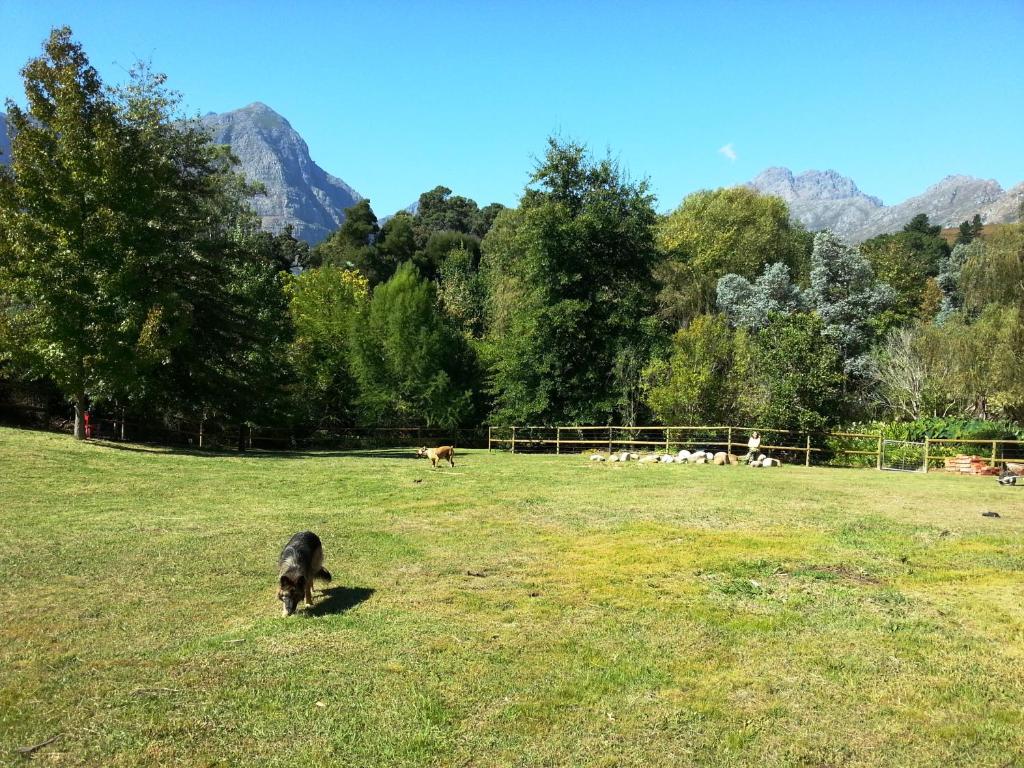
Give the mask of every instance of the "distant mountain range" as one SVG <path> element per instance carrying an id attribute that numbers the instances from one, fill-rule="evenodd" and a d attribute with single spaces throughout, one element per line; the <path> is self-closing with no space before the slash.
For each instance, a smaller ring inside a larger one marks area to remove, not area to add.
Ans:
<path id="1" fill-rule="evenodd" d="M 898 204 L 885 206 L 880 199 L 863 193 L 852 180 L 833 171 L 807 171 L 795 176 L 788 168 L 773 167 L 764 171 L 746 185 L 762 193 L 776 195 L 786 200 L 793 216 L 812 231 L 828 228 L 850 243 L 858 243 L 880 234 L 898 231 L 918 213 L 927 213 L 931 222 L 946 227 L 955 227 L 979 213 L 985 223 L 1004 223 L 1018 220 L 1021 204 L 1024 200 L 1024 183 L 1005 191 L 997 181 L 979 179 L 969 176 L 949 176 L 930 187 L 923 193 Z"/>
<path id="2" fill-rule="evenodd" d="M 307 144 L 283 117 L 264 104 L 257 102 L 240 109 L 221 114 L 210 114 L 200 119 L 211 131 L 215 142 L 229 145 L 240 162 L 240 169 L 248 179 L 262 183 L 266 189 L 266 194 L 255 197 L 253 203 L 265 229 L 276 232 L 290 223 L 294 228 L 295 236 L 315 245 L 340 226 L 344 219 L 343 211 L 363 198 L 356 191 L 342 180 L 327 173 L 311 159 Z"/>
<path id="3" fill-rule="evenodd" d="M 998 182 L 966 176 L 948 176 L 919 195 L 894 205 L 884 205 L 882 201 L 861 191 L 851 179 L 831 170 L 794 173 L 786 168 L 776 167 L 765 170 L 746 185 L 758 191 L 782 197 L 789 205 L 792 215 L 811 231 L 828 228 L 852 244 L 880 234 L 899 230 L 918 213 L 927 213 L 933 223 L 952 228 L 979 213 L 986 223 L 1003 223 L 1018 220 L 1024 196 L 1024 183 L 1005 191 Z M 216 142 L 229 145 L 240 161 L 240 170 L 251 180 L 263 183 L 267 193 L 252 200 L 266 230 L 276 231 L 291 223 L 297 236 L 315 245 L 342 224 L 345 210 L 363 197 L 342 180 L 326 172 L 311 159 L 307 144 L 284 117 L 258 101 L 238 110 L 201 117 Z M 0 112 L 0 164 L 10 158 L 6 116 Z M 416 212 L 416 202 L 406 210 Z"/>

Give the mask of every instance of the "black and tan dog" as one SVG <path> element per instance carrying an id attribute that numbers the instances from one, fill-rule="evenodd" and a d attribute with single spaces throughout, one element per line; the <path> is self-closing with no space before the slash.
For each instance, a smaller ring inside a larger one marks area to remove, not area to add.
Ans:
<path id="1" fill-rule="evenodd" d="M 321 542 L 317 535 L 307 530 L 293 535 L 279 556 L 279 585 L 277 594 L 278 598 L 283 604 L 283 616 L 290 616 L 294 613 L 300 601 L 305 598 L 307 605 L 312 605 L 312 592 L 313 580 L 317 578 L 329 582 L 332 576 L 323 566 L 323 550 Z"/>
<path id="2" fill-rule="evenodd" d="M 436 468 L 438 460 L 443 461 L 447 460 L 452 468 L 454 468 L 454 462 L 455 446 L 443 446 L 435 448 L 428 448 L 424 446 L 418 449 L 416 453 L 417 457 L 427 457 L 431 462 L 433 468 Z"/>

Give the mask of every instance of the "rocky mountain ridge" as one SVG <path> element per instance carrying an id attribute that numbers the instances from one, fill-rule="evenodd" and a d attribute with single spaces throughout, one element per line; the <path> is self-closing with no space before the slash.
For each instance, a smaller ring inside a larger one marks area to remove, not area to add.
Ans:
<path id="1" fill-rule="evenodd" d="M 986 223 L 1004 223 L 1018 220 L 1024 196 L 1024 182 L 1006 191 L 998 182 L 962 175 L 948 176 L 923 192 L 900 203 L 887 206 L 878 198 L 863 193 L 852 180 L 832 170 L 821 171 L 811 170 L 795 175 L 788 168 L 774 167 L 765 170 L 746 185 L 758 191 L 782 197 L 789 205 L 793 216 L 811 231 L 830 229 L 849 242 L 856 244 L 879 234 L 898 231 L 917 214 L 926 212 L 933 223 L 946 227 L 954 227 L 978 213 Z"/>
<path id="2" fill-rule="evenodd" d="M 240 169 L 250 181 L 261 182 L 267 193 L 254 197 L 253 203 L 265 229 L 276 232 L 289 224 L 293 226 L 295 236 L 315 245 L 340 226 L 344 219 L 344 210 L 362 199 L 360 194 L 342 180 L 328 173 L 312 160 L 307 144 L 284 118 L 265 104 L 257 102 L 237 110 L 204 116 L 200 120 L 211 132 L 215 142 L 228 145 L 240 162 Z"/>

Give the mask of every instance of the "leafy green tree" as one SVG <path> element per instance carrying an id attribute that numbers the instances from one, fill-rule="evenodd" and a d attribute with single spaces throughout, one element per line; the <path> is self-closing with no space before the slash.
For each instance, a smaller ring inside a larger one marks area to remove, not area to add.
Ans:
<path id="1" fill-rule="evenodd" d="M 123 172 L 108 148 L 124 138 L 116 104 L 111 100 L 81 46 L 72 40 L 69 28 L 53 29 L 41 56 L 32 60 L 22 69 L 28 106 L 27 112 L 9 100 L 6 105 L 12 132 L 12 166 L 0 168 L 0 275 L 10 317 L 9 353 L 26 372 L 50 377 L 75 406 L 75 437 L 82 437 L 82 416 L 92 395 L 105 381 L 118 379 L 116 386 L 127 385 L 135 367 L 118 348 L 130 350 L 142 340 L 148 312 L 127 318 L 119 316 L 127 308 L 114 297 L 96 304 L 106 285 L 117 285 L 126 269 L 124 255 L 113 247 L 119 238 L 105 214 L 106 209 L 118 210 L 126 205 L 124 178 L 118 190 L 104 186 L 104 178 Z M 151 355 L 159 355 L 159 337 L 154 331 L 164 315 L 154 304 L 152 321 L 148 322 Z M 121 323 L 128 325 L 127 331 L 118 333 Z"/>
<path id="2" fill-rule="evenodd" d="M 933 236 L 939 236 L 941 232 L 941 226 L 937 225 L 932 225 L 926 213 L 921 213 L 914 216 L 908 224 L 904 227 L 903 231 L 910 233 L 918 233 Z"/>
<path id="3" fill-rule="evenodd" d="M 984 227 L 980 214 L 975 214 L 972 220 L 968 221 L 966 220 L 959 225 L 959 230 L 955 244 L 968 244 L 982 235 Z"/>
<path id="4" fill-rule="evenodd" d="M 399 264 L 413 260 L 416 253 L 416 245 L 413 224 L 414 220 L 411 215 L 403 211 L 390 218 L 383 226 L 377 244 L 380 256 L 381 272 L 381 277 L 386 280 L 392 275 Z"/>
<path id="5" fill-rule="evenodd" d="M 344 210 L 345 218 L 341 226 L 313 249 L 313 261 L 317 264 L 325 264 L 344 269 L 355 269 L 367 278 L 371 286 L 383 281 L 393 272 L 394 264 L 387 254 L 383 253 L 378 244 L 380 230 L 377 219 L 367 198 Z"/>
<path id="6" fill-rule="evenodd" d="M 452 194 L 452 190 L 443 186 L 438 186 L 420 195 L 415 220 L 416 241 L 419 248 L 425 247 L 431 235 L 438 232 L 457 232 L 471 235 L 478 224 L 480 213 L 476 202 L 468 198 Z"/>
<path id="7" fill-rule="evenodd" d="M 826 326 L 816 314 L 794 314 L 774 317 L 771 323 L 753 336 L 750 367 L 747 382 L 738 396 L 743 408 L 758 425 L 770 428 L 810 431 L 822 430 L 838 422 L 842 414 L 841 395 L 844 377 L 839 350 L 825 332 Z"/>
<path id="8" fill-rule="evenodd" d="M 1019 309 L 993 303 L 987 306 L 978 318 L 970 323 L 962 313 L 951 314 L 943 324 L 922 323 L 893 331 L 876 352 L 875 385 L 872 389 L 884 418 L 911 420 L 926 417 L 965 417 L 990 418 L 996 414 L 1017 420 L 1024 412 L 1024 358 L 1019 353 L 1024 346 L 1024 319 Z"/>
<path id="9" fill-rule="evenodd" d="M 506 207 L 499 203 L 492 203 L 480 209 L 478 214 L 474 221 L 473 228 L 470 234 L 474 235 L 482 240 L 490 230 L 496 218 Z"/>
<path id="10" fill-rule="evenodd" d="M 469 337 L 477 337 L 482 333 L 483 324 L 484 287 L 477 269 L 477 257 L 468 248 L 458 248 L 448 253 L 441 267 L 438 283 L 438 296 L 441 307 L 459 330 Z"/>
<path id="11" fill-rule="evenodd" d="M 623 370 L 625 355 L 649 355 L 642 347 L 648 342 L 641 320 L 651 315 L 651 269 L 655 256 L 653 199 L 645 182 L 630 183 L 611 159 L 594 161 L 583 146 L 549 139 L 547 153 L 536 169 L 517 209 L 501 212 L 484 241 L 481 268 L 487 290 L 485 347 L 495 403 L 494 420 L 508 423 L 604 422 L 617 417 L 622 388 L 616 382 L 616 370 Z"/>
<path id="12" fill-rule="evenodd" d="M 737 348 L 736 335 L 723 315 L 700 315 L 674 336 L 670 355 L 664 359 L 656 359 L 644 371 L 646 401 L 655 417 L 665 424 L 685 425 L 727 423 L 738 415 L 738 393 L 744 385 L 745 370 L 737 370 Z"/>
<path id="13" fill-rule="evenodd" d="M 670 323 L 683 326 L 692 316 L 715 311 L 718 279 L 730 273 L 752 281 L 768 264 L 779 262 L 785 264 L 793 274 L 799 275 L 805 270 L 807 249 L 806 234 L 790 222 L 788 209 L 782 198 L 763 196 L 743 186 L 695 193 L 687 197 L 678 208 L 662 221 L 658 231 L 658 245 L 667 256 L 656 272 L 661 287 L 658 298 L 661 314 Z"/>
<path id="14" fill-rule="evenodd" d="M 471 266 L 475 269 L 478 265 L 480 254 L 480 241 L 475 236 L 452 231 L 442 231 L 432 233 L 427 241 L 425 246 L 414 255 L 413 262 L 424 277 L 431 280 L 436 280 L 442 265 L 450 254 L 455 251 L 465 251 L 471 255 Z"/>
<path id="15" fill-rule="evenodd" d="M 365 421 L 375 424 L 418 424 L 451 427 L 468 422 L 474 414 L 474 365 L 470 351 L 461 336 L 448 325 L 443 315 L 437 311 L 437 301 L 433 285 L 419 276 L 411 262 L 401 265 L 391 280 L 376 287 L 354 338 L 350 365 L 360 389 L 359 401 Z"/>
<path id="16" fill-rule="evenodd" d="M 967 311 L 977 314 L 992 303 L 1010 307 L 1024 308 L 1024 223 L 1000 225 L 982 240 L 973 242 L 961 269 L 960 284 L 964 299 L 964 305 Z"/>
<path id="17" fill-rule="evenodd" d="M 931 257 L 922 253 L 922 249 L 916 246 L 920 236 L 900 233 L 893 235 L 882 235 L 860 244 L 860 252 L 868 260 L 877 279 L 889 285 L 895 292 L 889 325 L 900 325 L 920 316 L 924 292 L 929 279 L 937 274 L 937 269 L 929 262 Z"/>
<path id="18" fill-rule="evenodd" d="M 290 353 L 291 363 L 295 371 L 294 408 L 302 422 L 320 427 L 331 425 L 350 425 L 356 422 L 358 389 L 350 368 L 350 351 L 368 300 L 368 280 L 355 270 L 343 270 L 330 265 L 307 271 L 292 279 L 288 285 L 289 309 L 295 331 Z"/>
<path id="19" fill-rule="evenodd" d="M 182 314 L 187 322 L 179 344 L 174 345 L 161 363 L 154 383 L 146 394 L 145 405 L 169 418 L 214 419 L 239 425 L 239 448 L 244 449 L 244 425 L 282 423 L 286 413 L 289 378 L 288 352 L 292 333 L 285 285 L 288 275 L 259 251 L 259 222 L 247 202 L 252 190 L 225 166 L 219 177 L 208 178 L 209 190 L 202 198 L 205 226 L 196 229 L 187 249 L 180 251 L 176 265 L 177 289 L 186 309 Z"/>
<path id="20" fill-rule="evenodd" d="M 255 246 L 262 258 L 275 265 L 279 271 L 288 272 L 295 268 L 300 268 L 304 269 L 310 267 L 309 244 L 294 237 L 294 230 L 292 225 L 288 224 L 277 234 L 264 231 L 258 232 L 254 239 Z"/>
<path id="21" fill-rule="evenodd" d="M 230 241 L 245 215 L 240 202 L 253 191 L 232 173 L 223 151 L 213 146 L 203 128 L 176 115 L 177 95 L 166 90 L 163 77 L 137 67 L 128 85 L 107 91 L 68 28 L 53 29 L 42 54 L 23 68 L 28 110 L 8 102 L 10 121 L 15 130 L 13 166 L 0 172 L 0 288 L 6 296 L 9 353 L 26 375 L 43 375 L 53 380 L 76 407 L 76 436 L 82 436 L 82 415 L 91 400 L 116 401 L 121 404 L 151 400 L 166 388 L 168 361 L 192 341 L 198 291 L 231 291 L 253 280 L 234 271 L 254 258 Z M 276 281 L 276 271 L 264 261 L 258 267 Z M 212 288 L 198 286 L 209 278 L 222 281 Z"/>

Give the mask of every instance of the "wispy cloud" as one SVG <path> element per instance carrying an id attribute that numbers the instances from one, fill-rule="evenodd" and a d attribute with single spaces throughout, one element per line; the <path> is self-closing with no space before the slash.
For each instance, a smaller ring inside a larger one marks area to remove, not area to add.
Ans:
<path id="1" fill-rule="evenodd" d="M 732 143 L 728 143 L 719 149 L 717 151 L 731 161 L 734 162 L 737 160 L 737 154 L 734 148 Z"/>

